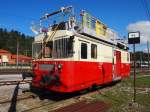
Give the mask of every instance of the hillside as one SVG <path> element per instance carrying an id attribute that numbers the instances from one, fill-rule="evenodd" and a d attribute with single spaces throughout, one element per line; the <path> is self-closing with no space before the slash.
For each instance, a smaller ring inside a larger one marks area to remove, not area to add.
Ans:
<path id="1" fill-rule="evenodd" d="M 28 55 L 26 56 L 31 56 L 32 52 L 32 43 L 34 39 L 33 37 L 25 35 L 25 34 L 19 32 L 14 30 L 8 31 L 6 29 L 0 28 L 0 49 L 4 49 L 9 51 L 14 54 L 16 54 L 17 44 L 17 39 L 19 43 L 19 54 Z"/>

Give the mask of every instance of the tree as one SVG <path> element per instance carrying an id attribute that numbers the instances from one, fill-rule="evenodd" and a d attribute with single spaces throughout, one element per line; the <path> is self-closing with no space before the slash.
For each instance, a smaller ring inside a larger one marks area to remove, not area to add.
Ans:
<path id="1" fill-rule="evenodd" d="M 20 32 L 14 30 L 8 31 L 7 30 L 7 29 L 0 28 L 0 49 L 4 49 L 9 51 L 14 54 L 16 54 L 17 50 L 16 52 L 17 46 L 17 40 L 19 43 L 19 54 L 25 55 L 24 54 L 25 52 L 29 52 L 27 53 L 25 53 L 29 56 L 33 55 L 32 54 L 32 43 L 34 39 L 32 36 L 28 36 Z"/>

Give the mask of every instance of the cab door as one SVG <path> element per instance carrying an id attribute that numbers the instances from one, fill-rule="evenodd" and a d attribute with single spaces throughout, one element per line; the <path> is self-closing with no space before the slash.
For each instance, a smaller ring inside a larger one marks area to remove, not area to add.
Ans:
<path id="1" fill-rule="evenodd" d="M 84 77 L 86 76 L 82 74 L 86 74 L 87 76 L 88 72 L 88 71 L 90 67 L 88 63 L 89 57 L 89 43 L 82 41 L 80 41 L 80 66 L 79 64 L 80 68 L 80 72 L 82 75 L 83 76 L 82 79 L 86 79 L 89 77 Z"/>
<path id="2" fill-rule="evenodd" d="M 114 52 L 115 63 L 114 64 L 114 69 L 113 80 L 117 80 L 121 79 L 121 52 L 116 50 Z"/>
<path id="3" fill-rule="evenodd" d="M 89 76 L 89 71 L 88 71 L 90 67 L 88 62 L 89 58 L 89 42 L 84 41 L 80 40 L 79 39 L 79 43 L 77 47 L 79 48 L 78 51 L 78 61 L 76 63 L 76 68 L 74 78 L 75 83 L 78 84 L 83 84 L 84 86 L 84 83 L 88 80 L 89 80 L 88 74 Z"/>

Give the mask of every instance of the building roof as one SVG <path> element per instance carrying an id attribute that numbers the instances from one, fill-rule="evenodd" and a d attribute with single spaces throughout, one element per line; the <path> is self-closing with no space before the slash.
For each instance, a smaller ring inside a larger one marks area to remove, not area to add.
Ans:
<path id="1" fill-rule="evenodd" d="M 0 53 L 10 53 L 10 52 L 6 50 L 0 49 Z"/>
<path id="2" fill-rule="evenodd" d="M 23 60 L 21 59 L 30 60 L 33 58 L 26 56 L 22 55 L 18 55 L 18 59 Z M 13 59 L 17 59 L 17 55 L 12 55 L 11 58 Z"/>

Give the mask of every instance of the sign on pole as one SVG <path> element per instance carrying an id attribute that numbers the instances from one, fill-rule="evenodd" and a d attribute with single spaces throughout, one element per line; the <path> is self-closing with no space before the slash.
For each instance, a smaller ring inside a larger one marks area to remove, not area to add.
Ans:
<path id="1" fill-rule="evenodd" d="M 136 60 L 135 51 L 135 44 L 141 43 L 140 42 L 140 32 L 132 32 L 128 33 L 128 44 L 133 44 L 133 48 L 134 60 L 134 96 L 133 101 L 136 102 L 136 86 L 135 88 L 136 84 L 136 65 L 135 58 Z"/>
<path id="2" fill-rule="evenodd" d="M 128 43 L 131 44 L 135 44 L 140 43 L 140 32 L 131 32 L 129 33 L 128 34 Z"/>

